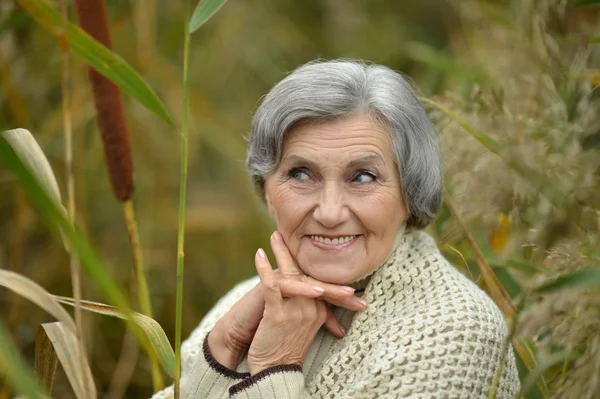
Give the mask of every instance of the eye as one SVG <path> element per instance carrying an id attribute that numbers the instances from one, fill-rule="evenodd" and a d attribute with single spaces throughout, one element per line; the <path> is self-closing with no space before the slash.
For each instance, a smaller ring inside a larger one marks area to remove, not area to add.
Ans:
<path id="1" fill-rule="evenodd" d="M 360 184 L 364 184 L 369 183 L 376 181 L 376 176 L 372 173 L 364 171 L 359 171 L 355 176 L 352 181 Z"/>
<path id="2" fill-rule="evenodd" d="M 288 176 L 290 178 L 296 180 L 303 181 L 307 181 L 311 178 L 308 172 L 305 168 L 294 168 L 289 171 Z"/>

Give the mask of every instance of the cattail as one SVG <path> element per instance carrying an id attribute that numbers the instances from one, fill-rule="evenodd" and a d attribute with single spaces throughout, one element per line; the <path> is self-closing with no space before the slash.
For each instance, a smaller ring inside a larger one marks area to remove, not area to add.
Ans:
<path id="1" fill-rule="evenodd" d="M 103 143 L 105 156 L 112 188 L 115 195 L 120 201 L 127 201 L 133 194 L 133 169 L 127 127 L 125 120 L 120 90 L 116 85 L 92 68 L 88 68 L 88 72 L 93 91 L 93 96 L 98 118 L 98 123 Z M 107 48 L 112 49 L 108 20 L 104 0 L 76 0 L 75 4 L 80 24 L 85 31 Z"/>

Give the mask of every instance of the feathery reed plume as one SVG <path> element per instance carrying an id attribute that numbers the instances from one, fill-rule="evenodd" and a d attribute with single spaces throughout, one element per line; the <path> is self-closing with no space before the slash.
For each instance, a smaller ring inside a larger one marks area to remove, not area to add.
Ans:
<path id="1" fill-rule="evenodd" d="M 133 205 L 131 199 L 134 189 L 131 153 L 120 90 L 116 85 L 92 68 L 88 68 L 89 78 L 92 85 L 94 101 L 98 117 L 98 123 L 103 143 L 104 152 L 112 188 L 115 195 L 123 204 L 126 223 L 133 254 L 134 265 L 137 281 L 137 287 L 140 306 L 143 314 L 152 316 L 150 297 L 144 273 L 143 259 Z M 76 8 L 80 24 L 84 30 L 107 48 L 112 49 L 108 19 L 104 0 L 75 0 Z M 151 351 L 149 355 L 151 363 L 152 376 L 155 391 L 160 390 L 164 385 L 160 371 L 158 360 L 155 353 Z"/>

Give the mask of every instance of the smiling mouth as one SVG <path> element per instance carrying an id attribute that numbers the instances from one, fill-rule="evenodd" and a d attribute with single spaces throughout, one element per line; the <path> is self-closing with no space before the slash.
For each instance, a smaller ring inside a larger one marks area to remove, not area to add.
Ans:
<path id="1" fill-rule="evenodd" d="M 338 245 L 347 243 L 353 240 L 357 237 L 357 235 L 343 236 L 333 238 L 315 235 L 310 235 L 312 236 L 308 236 L 314 241 L 316 241 L 323 244 L 334 245 Z"/>
<path id="2" fill-rule="evenodd" d="M 349 247 L 353 245 L 361 235 L 352 235 L 344 236 L 330 237 L 315 235 L 310 235 L 305 237 L 310 239 L 311 244 L 322 251 L 331 252 L 338 252 L 344 250 Z"/>

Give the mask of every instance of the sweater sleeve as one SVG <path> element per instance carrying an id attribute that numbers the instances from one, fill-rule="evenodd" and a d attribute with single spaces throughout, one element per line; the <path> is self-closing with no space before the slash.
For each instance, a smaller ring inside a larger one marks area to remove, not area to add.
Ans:
<path id="1" fill-rule="evenodd" d="M 310 398 L 311 396 L 305 388 L 305 382 L 301 366 L 295 364 L 291 365 L 279 365 L 264 370 L 237 383 L 229 388 L 229 394 L 232 399 L 248 399 L 252 398 L 273 399 L 283 399 L 281 398 L 299 399 Z"/>
<path id="2" fill-rule="evenodd" d="M 230 386 L 250 376 L 249 373 L 239 373 L 229 369 L 222 365 L 213 357 L 209 347 L 207 337 L 204 340 L 202 354 L 197 360 L 190 372 L 183 376 L 181 380 L 181 398 L 228 398 L 229 396 L 228 390 Z M 153 399 L 169 399 L 174 397 L 174 388 L 172 386 L 154 395 Z"/>
<path id="3" fill-rule="evenodd" d="M 229 397 L 228 388 L 249 375 L 248 373 L 238 373 L 225 367 L 216 361 L 210 352 L 206 339 L 209 332 L 220 318 L 224 316 L 236 302 L 240 299 L 258 283 L 259 279 L 255 277 L 238 284 L 227 294 L 208 312 L 199 325 L 183 343 L 181 348 L 182 356 L 182 363 L 181 393 L 183 398 L 192 398 L 199 397 L 214 398 Z M 173 399 L 175 387 L 171 386 L 153 395 L 151 399 Z"/>

